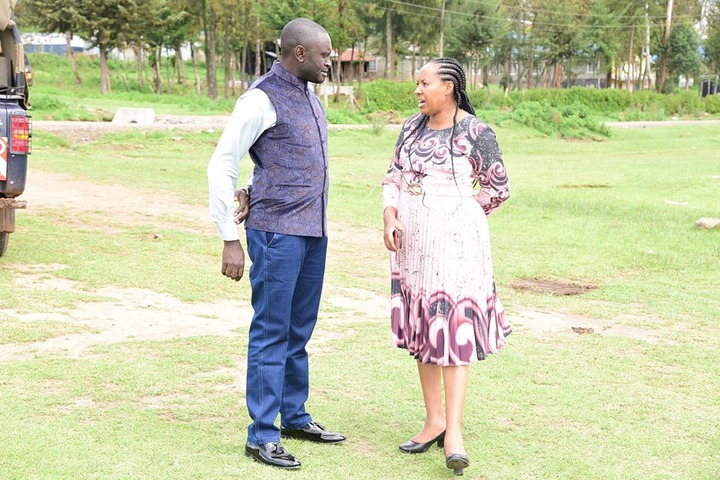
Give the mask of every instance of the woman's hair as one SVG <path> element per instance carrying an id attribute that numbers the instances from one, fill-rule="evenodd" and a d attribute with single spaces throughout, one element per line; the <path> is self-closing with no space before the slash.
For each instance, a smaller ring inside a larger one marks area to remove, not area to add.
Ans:
<path id="1" fill-rule="evenodd" d="M 450 146 L 449 150 L 454 182 L 457 184 L 454 168 L 454 156 L 453 149 L 457 120 L 458 109 L 462 109 L 474 116 L 475 110 L 470 101 L 466 89 L 466 78 L 464 70 L 461 64 L 453 58 L 444 57 L 433 60 L 430 63 L 437 65 L 437 74 L 442 81 L 448 81 L 452 82 L 454 86 L 455 110 L 453 117 L 453 124 L 450 139 Z M 408 156 L 411 170 L 415 171 L 410 157 L 412 148 L 417 139 L 421 136 L 425 129 L 429 120 L 428 116 L 422 115 L 417 123 L 406 138 L 416 134 L 411 143 L 408 150 Z M 400 152 L 405 142 L 404 138 L 400 146 Z"/>
<path id="2" fill-rule="evenodd" d="M 464 70 L 461 64 L 455 59 L 445 57 L 433 60 L 431 63 L 438 65 L 437 73 L 443 81 L 449 81 L 453 83 L 454 87 L 454 94 L 457 106 L 475 116 L 475 111 L 469 99 L 466 89 L 466 78 Z"/>

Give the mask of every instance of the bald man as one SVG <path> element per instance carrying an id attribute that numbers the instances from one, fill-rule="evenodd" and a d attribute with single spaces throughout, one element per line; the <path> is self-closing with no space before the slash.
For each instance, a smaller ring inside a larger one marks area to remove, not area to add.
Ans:
<path id="1" fill-rule="evenodd" d="M 240 159 L 248 152 L 254 164 L 252 186 L 242 190 L 241 200 L 250 206 L 245 222 L 248 253 L 252 262 L 249 273 L 254 311 L 249 333 L 247 368 L 246 403 L 252 422 L 248 428 L 246 454 L 265 464 L 288 469 L 300 468 L 301 462 L 281 446 L 280 437 L 301 439 L 322 443 L 340 443 L 346 436 L 329 431 L 314 421 L 304 407 L 309 394 L 308 356 L 306 347 L 316 324 L 324 276 L 327 246 L 328 156 L 327 120 L 320 101 L 307 83 L 323 83 L 330 70 L 331 39 L 323 26 L 304 18 L 298 18 L 286 24 L 281 35 L 281 59 L 240 98 L 209 162 L 208 171 L 211 216 L 223 241 L 222 274 L 238 281 L 244 274 L 244 255 L 233 214 Z M 279 413 L 281 429 L 274 425 Z"/>

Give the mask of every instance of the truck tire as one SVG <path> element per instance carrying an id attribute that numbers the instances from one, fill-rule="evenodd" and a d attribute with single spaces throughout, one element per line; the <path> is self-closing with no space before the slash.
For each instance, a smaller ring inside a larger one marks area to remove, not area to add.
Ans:
<path id="1" fill-rule="evenodd" d="M 0 232 L 0 257 L 3 256 L 6 251 L 8 246 L 10 232 Z"/>

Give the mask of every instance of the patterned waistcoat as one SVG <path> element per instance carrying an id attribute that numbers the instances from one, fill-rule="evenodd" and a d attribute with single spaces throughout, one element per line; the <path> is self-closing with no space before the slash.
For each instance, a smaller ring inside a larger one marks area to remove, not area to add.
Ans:
<path id="1" fill-rule="evenodd" d="M 262 231 L 302 236 L 320 237 L 326 235 L 327 229 L 326 215 L 329 183 L 328 174 L 328 149 L 327 122 L 323 108 L 317 96 L 307 88 L 307 83 L 275 63 L 269 72 L 258 80 L 252 88 L 258 88 L 267 94 L 275 108 L 277 116 L 276 125 L 263 133 L 251 148 L 249 152 L 254 163 L 253 183 L 247 227 Z"/>

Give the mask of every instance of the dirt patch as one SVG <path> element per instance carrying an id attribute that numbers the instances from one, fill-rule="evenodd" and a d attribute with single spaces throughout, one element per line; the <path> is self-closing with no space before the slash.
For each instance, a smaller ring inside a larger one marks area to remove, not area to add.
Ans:
<path id="1" fill-rule="evenodd" d="M 511 286 L 514 290 L 528 291 L 536 293 L 565 296 L 572 295 L 579 295 L 588 292 L 597 288 L 597 286 L 556 280 L 536 278 L 530 279 L 520 279 L 514 282 Z"/>
<path id="2" fill-rule="evenodd" d="M 510 316 L 515 332 L 522 333 L 524 332 L 535 336 L 546 337 L 550 335 L 578 335 L 595 334 L 626 337 L 641 340 L 652 343 L 664 342 L 671 343 L 667 338 L 661 336 L 657 330 L 629 326 L 625 323 L 627 319 L 618 318 L 610 320 L 595 319 L 583 316 L 563 314 L 530 309 L 520 309 Z M 647 319 L 647 324 L 654 324 L 656 319 Z M 637 317 L 633 321 L 638 321 Z"/>
<path id="3" fill-rule="evenodd" d="M 56 272 L 66 267 L 56 264 L 34 265 L 4 264 L 18 289 L 54 289 L 88 296 L 88 301 L 49 313 L 22 313 L 8 309 L 4 315 L 28 321 L 50 320 L 74 323 L 89 327 L 87 332 L 59 336 L 37 343 L 0 345 L 0 361 L 55 354 L 78 358 L 87 356 L 89 347 L 121 342 L 158 340 L 207 335 L 233 337 L 249 324 L 253 311 L 248 302 L 231 300 L 211 302 L 186 303 L 169 294 L 143 289 L 110 286 L 91 291 L 70 280 L 59 279 Z M 23 196 L 28 205 L 27 215 L 51 215 L 58 209 L 66 210 L 78 219 L 89 215 L 110 217 L 116 225 L 137 225 L 139 218 L 159 227 L 167 226 L 216 237 L 215 227 L 210 221 L 206 205 L 187 205 L 175 196 L 160 192 L 147 193 L 115 185 L 103 185 L 77 179 L 67 175 L 32 170 L 28 175 L 27 189 Z M 322 331 L 323 322 L 348 325 L 371 322 L 389 323 L 389 296 L 358 288 L 342 288 L 326 284 L 318 329 L 312 343 L 313 352 L 328 351 L 331 343 L 355 334 L 351 327 L 343 331 Z M 583 333 L 612 334 L 657 341 L 657 336 L 652 332 L 588 318 L 525 309 L 508 316 L 516 332 L 541 335 L 573 333 L 573 327 L 583 329 Z M 351 249 L 358 260 L 367 263 L 369 269 L 379 275 L 386 275 L 387 253 L 382 244 L 382 231 L 331 222 L 329 262 Z M 36 130 L 56 133 L 76 142 L 114 130 L 147 127 L 137 125 L 87 124 L 76 122 L 37 122 Z M 544 279 L 523 279 L 511 286 L 516 289 L 556 295 L 576 295 L 592 290 L 595 286 Z M 205 123 L 165 124 L 155 128 L 222 128 L 226 119 L 214 122 L 206 119 Z M 243 389 L 243 365 L 226 372 L 232 375 L 232 381 L 218 388 Z M 147 399 L 147 405 L 162 404 L 168 399 Z M 117 199 L 123 199 L 123 209 L 117 209 Z"/>
<path id="4" fill-rule="evenodd" d="M 229 116 L 188 116 L 156 115 L 156 123 L 149 125 L 144 125 L 136 123 L 88 122 L 41 120 L 35 120 L 33 124 L 36 134 L 46 132 L 64 138 L 70 144 L 80 144 L 94 141 L 106 134 L 110 133 L 135 130 L 148 131 L 221 131 L 227 123 Z"/>

